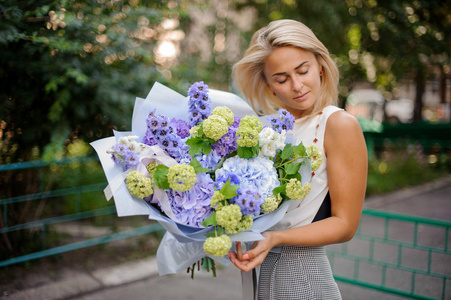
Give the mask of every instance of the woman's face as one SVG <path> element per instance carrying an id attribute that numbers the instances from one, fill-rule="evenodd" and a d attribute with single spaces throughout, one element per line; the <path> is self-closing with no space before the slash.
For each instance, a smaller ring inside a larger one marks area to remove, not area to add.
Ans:
<path id="1" fill-rule="evenodd" d="M 264 73 L 269 87 L 285 106 L 286 109 L 297 118 L 308 115 L 312 110 L 321 88 L 321 77 L 320 75 L 321 67 L 313 53 L 299 48 L 286 46 L 275 48 L 265 61 Z"/>

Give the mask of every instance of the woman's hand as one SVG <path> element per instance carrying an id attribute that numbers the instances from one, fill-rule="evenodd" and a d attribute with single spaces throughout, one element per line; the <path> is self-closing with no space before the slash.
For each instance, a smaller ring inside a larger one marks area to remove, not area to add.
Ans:
<path id="1" fill-rule="evenodd" d="M 230 251 L 228 255 L 231 261 L 236 267 L 245 272 L 247 272 L 255 268 L 256 266 L 261 265 L 264 260 L 269 252 L 275 245 L 272 237 L 271 232 L 265 232 L 261 234 L 266 238 L 260 241 L 254 242 L 250 250 L 249 250 L 243 254 L 242 251 L 241 242 L 236 242 L 236 252 Z"/>

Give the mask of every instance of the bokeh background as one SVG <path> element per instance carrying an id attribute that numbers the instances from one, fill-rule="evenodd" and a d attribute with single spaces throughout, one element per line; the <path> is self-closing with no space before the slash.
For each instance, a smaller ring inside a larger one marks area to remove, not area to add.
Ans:
<path id="1" fill-rule="evenodd" d="M 124 0 L 2 0 L 0 4 L 0 183 L 0 227 L 4 228 L 110 206 L 105 200 L 100 190 L 80 196 L 69 195 L 43 194 L 88 185 L 105 183 L 105 178 L 89 142 L 112 135 L 113 130 L 129 130 L 135 97 L 145 97 L 156 80 L 186 96 L 190 84 L 202 80 L 212 88 L 239 94 L 231 76 L 231 67 L 242 56 L 254 31 L 274 20 L 288 18 L 305 22 L 328 48 L 340 69 L 339 104 L 358 118 L 364 131 L 370 157 L 367 195 L 374 195 L 416 185 L 449 175 L 451 171 L 451 5 L 449 1 L 429 0 L 317 0 L 313 1 L 231 0 L 194 1 Z M 133 217 L 121 220 L 113 216 L 94 216 L 77 222 L 90 229 L 88 234 L 78 227 L 76 235 L 62 224 L 22 230 L 3 230 L 0 245 L 0 261 L 97 234 L 95 230 L 112 232 L 142 224 L 147 220 Z M 141 246 L 120 254 L 125 260 L 153 254 L 159 238 L 156 233 L 154 239 L 138 239 L 135 244 Z M 38 162 L 40 168 L 13 167 L 25 162 Z"/>

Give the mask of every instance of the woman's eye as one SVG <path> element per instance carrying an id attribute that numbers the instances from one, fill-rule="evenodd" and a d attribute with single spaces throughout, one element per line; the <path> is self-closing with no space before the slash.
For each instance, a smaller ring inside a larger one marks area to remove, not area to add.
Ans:
<path id="1" fill-rule="evenodd" d="M 298 72 L 298 74 L 303 75 L 307 74 L 308 72 L 308 70 L 306 70 Z"/>
<path id="2" fill-rule="evenodd" d="M 279 80 L 278 83 L 281 84 L 285 83 L 287 80 L 287 79 L 283 80 Z"/>

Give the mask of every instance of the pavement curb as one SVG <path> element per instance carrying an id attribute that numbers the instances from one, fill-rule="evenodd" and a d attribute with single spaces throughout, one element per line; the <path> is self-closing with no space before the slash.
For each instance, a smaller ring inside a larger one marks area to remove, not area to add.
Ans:
<path id="1" fill-rule="evenodd" d="M 52 300 L 73 299 L 80 295 L 89 293 L 106 288 L 114 287 L 141 280 L 154 276 L 158 276 L 158 271 L 156 257 L 148 258 L 130 262 L 119 265 L 96 270 L 89 272 L 76 272 L 67 278 L 53 282 L 37 287 L 15 292 L 9 295 L 2 295 L 2 298 L 10 300 L 23 300 L 27 299 L 40 300 Z"/>
<path id="2" fill-rule="evenodd" d="M 418 186 L 406 188 L 393 192 L 381 195 L 373 196 L 366 197 L 364 204 L 364 208 L 379 208 L 384 206 L 388 204 L 388 203 L 392 204 L 402 200 L 435 190 L 443 188 L 447 186 L 451 186 L 451 174 L 450 176 L 444 177 L 428 183 L 423 184 Z"/>

